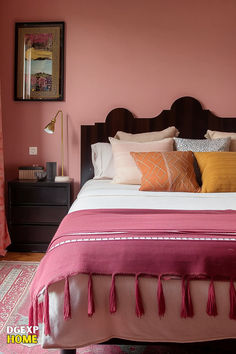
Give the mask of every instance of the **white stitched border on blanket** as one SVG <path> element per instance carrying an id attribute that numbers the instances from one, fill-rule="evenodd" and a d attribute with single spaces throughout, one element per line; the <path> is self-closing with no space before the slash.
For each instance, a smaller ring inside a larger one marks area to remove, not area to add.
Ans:
<path id="1" fill-rule="evenodd" d="M 126 241 L 135 240 L 174 240 L 195 241 L 236 241 L 236 238 L 224 238 L 220 237 L 216 238 L 216 237 L 212 238 L 208 237 L 182 237 L 158 236 L 128 236 L 126 237 L 109 237 L 91 238 L 87 238 L 77 239 L 62 241 L 57 244 L 56 245 L 51 247 L 48 251 L 50 251 L 59 246 L 65 244 L 69 243 L 82 242 L 104 241 L 118 241 L 122 240 Z M 61 236 L 65 236 L 67 235 L 63 235 Z"/>

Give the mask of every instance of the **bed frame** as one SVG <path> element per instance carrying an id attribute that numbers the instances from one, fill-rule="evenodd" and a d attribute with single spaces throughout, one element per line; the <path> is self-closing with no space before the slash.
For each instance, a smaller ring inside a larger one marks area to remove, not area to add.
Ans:
<path id="1" fill-rule="evenodd" d="M 214 115 L 211 111 L 203 109 L 199 101 L 191 97 L 183 97 L 176 100 L 172 105 L 170 109 L 162 111 L 158 116 L 151 118 L 135 118 L 131 112 L 124 108 L 117 108 L 113 110 L 108 114 L 104 123 L 96 123 L 93 125 L 81 125 L 81 186 L 89 179 L 93 178 L 93 168 L 91 158 L 91 144 L 99 142 L 108 142 L 108 138 L 109 136 L 113 137 L 118 130 L 124 131 L 130 133 L 139 133 L 165 129 L 170 126 L 175 126 L 180 132 L 179 137 L 186 138 L 204 138 L 207 129 L 229 132 L 236 132 L 236 118 L 224 118 Z"/>
<path id="2" fill-rule="evenodd" d="M 204 138 L 207 129 L 229 132 L 236 132 L 236 118 L 225 118 L 214 115 L 211 111 L 203 109 L 199 101 L 191 97 L 183 97 L 176 100 L 172 105 L 170 109 L 162 111 L 158 116 L 151 118 L 135 118 L 131 112 L 124 108 L 116 108 L 109 113 L 104 123 L 96 123 L 93 125 L 81 125 L 81 186 L 89 179 L 93 178 L 93 168 L 91 158 L 91 144 L 99 142 L 108 142 L 108 137 L 115 135 L 118 130 L 124 131 L 130 133 L 138 133 L 165 129 L 170 126 L 175 126 L 180 132 L 179 137 L 186 138 Z M 168 354 L 218 353 L 236 353 L 236 340 L 232 339 L 214 341 L 210 342 L 192 343 L 155 343 L 131 342 L 119 339 L 113 339 L 103 344 L 151 345 L 155 345 L 155 349 L 151 353 Z M 61 354 L 76 354 L 76 349 L 61 350 Z"/>
<path id="3" fill-rule="evenodd" d="M 236 350 L 236 340 L 221 340 L 209 342 L 185 343 L 143 343 L 135 342 L 137 343 L 127 341 L 123 341 L 116 339 L 118 340 L 112 340 L 105 343 L 100 343 L 103 345 L 109 344 L 124 345 L 134 346 L 135 345 L 150 345 L 150 354 L 193 354 L 235 354 Z M 76 354 L 76 349 L 68 349 L 66 350 L 61 350 L 60 354 Z"/>

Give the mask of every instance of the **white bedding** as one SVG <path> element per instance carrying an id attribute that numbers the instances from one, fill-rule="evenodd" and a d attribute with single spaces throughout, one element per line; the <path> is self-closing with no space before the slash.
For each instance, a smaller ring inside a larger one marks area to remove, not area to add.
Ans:
<path id="1" fill-rule="evenodd" d="M 139 185 L 116 184 L 111 182 L 111 180 L 89 180 L 83 187 L 80 192 L 79 195 L 71 207 L 69 212 L 86 209 L 126 208 L 143 209 L 157 209 L 208 210 L 224 210 L 231 209 L 236 210 L 236 193 L 195 193 L 173 192 L 151 192 L 139 191 Z"/>
<path id="2" fill-rule="evenodd" d="M 83 274 L 70 277 L 70 283 L 72 314 L 71 320 L 65 321 L 63 317 L 64 281 L 49 286 L 50 312 L 51 336 L 43 336 L 43 347 L 48 348 L 71 348 L 84 346 L 94 343 L 102 342 L 114 337 L 137 341 L 164 342 L 191 342 L 230 338 L 236 338 L 236 321 L 229 319 L 229 283 L 220 281 L 215 282 L 218 316 L 210 318 L 206 313 L 209 281 L 190 281 L 194 314 L 193 318 L 184 319 L 180 317 L 181 299 L 181 281 L 174 279 L 163 281 L 166 304 L 166 312 L 164 317 L 160 318 L 157 313 L 157 281 L 152 278 L 140 278 L 140 288 L 145 306 L 145 315 L 140 319 L 136 317 L 135 310 L 134 276 L 117 276 L 118 311 L 113 314 L 109 314 L 109 292 L 111 281 L 111 276 L 97 275 L 93 277 L 93 288 L 95 299 L 95 312 L 91 319 L 87 314 L 87 292 L 88 276 Z M 113 208 L 184 209 L 216 209 L 220 210 L 229 209 L 236 209 L 236 193 L 223 193 L 211 194 L 140 192 L 138 190 L 139 186 L 131 185 L 118 185 L 106 180 L 90 180 L 84 185 L 77 198 L 71 207 L 70 212 L 85 209 Z"/>

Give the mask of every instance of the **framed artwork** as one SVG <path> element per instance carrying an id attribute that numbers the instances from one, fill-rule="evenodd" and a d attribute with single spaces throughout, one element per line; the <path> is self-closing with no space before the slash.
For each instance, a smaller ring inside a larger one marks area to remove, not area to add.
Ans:
<path id="1" fill-rule="evenodd" d="M 14 99 L 18 101 L 64 101 L 64 22 L 28 22 L 26 23 L 15 23 L 15 76 Z"/>

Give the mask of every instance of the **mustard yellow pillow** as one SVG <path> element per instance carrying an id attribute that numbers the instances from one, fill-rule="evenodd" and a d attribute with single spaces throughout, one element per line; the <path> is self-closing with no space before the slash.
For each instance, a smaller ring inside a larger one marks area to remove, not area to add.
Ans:
<path id="1" fill-rule="evenodd" d="M 201 192 L 205 193 L 226 192 L 236 192 L 236 152 L 196 152 L 194 154 L 197 160 L 202 176 L 202 185 Z"/>

